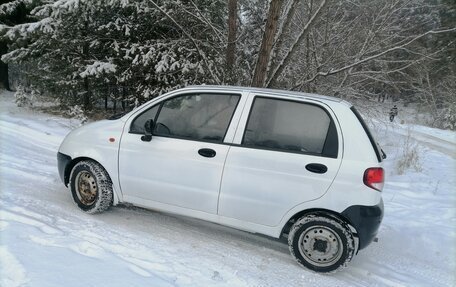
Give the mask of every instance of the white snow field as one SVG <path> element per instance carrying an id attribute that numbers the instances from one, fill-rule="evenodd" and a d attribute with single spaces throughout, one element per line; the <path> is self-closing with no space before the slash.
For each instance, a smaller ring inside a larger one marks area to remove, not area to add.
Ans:
<path id="1" fill-rule="evenodd" d="M 15 106 L 12 93 L 2 91 L 0 99 L 0 286 L 179 286 L 454 286 L 456 269 L 456 188 L 456 133 L 417 126 L 394 124 L 379 124 L 378 138 L 389 158 L 385 161 L 387 180 L 383 195 L 385 206 L 385 217 L 379 233 L 379 240 L 360 252 L 346 269 L 333 275 L 319 275 L 301 268 L 291 258 L 286 244 L 276 240 L 200 221 L 132 207 L 115 207 L 102 214 L 90 215 L 81 212 L 73 203 L 69 190 L 60 182 L 56 165 L 56 154 L 59 144 L 76 122 Z M 398 175 L 395 166 L 402 153 L 401 147 L 408 132 L 412 141 L 418 144 L 422 171 L 407 169 L 403 175 Z"/>

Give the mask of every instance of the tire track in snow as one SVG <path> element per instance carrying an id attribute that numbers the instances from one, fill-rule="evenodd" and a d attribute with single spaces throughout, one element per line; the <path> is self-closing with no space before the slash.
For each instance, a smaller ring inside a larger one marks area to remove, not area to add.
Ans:
<path id="1" fill-rule="evenodd" d="M 395 133 L 406 137 L 409 135 L 421 145 L 425 146 L 432 150 L 436 150 L 446 155 L 450 156 L 454 159 L 456 159 L 456 141 L 451 142 L 438 137 L 433 136 L 415 129 L 405 129 L 401 127 L 396 127 L 391 130 Z"/>
<path id="2" fill-rule="evenodd" d="M 7 222 L 9 221 L 13 221 L 27 225 L 35 227 L 42 231 L 42 232 L 46 234 L 53 235 L 62 234 L 62 232 L 58 229 L 43 222 L 38 220 L 38 219 L 22 214 L 2 208 L 2 210 L 0 210 L 0 219 Z"/>

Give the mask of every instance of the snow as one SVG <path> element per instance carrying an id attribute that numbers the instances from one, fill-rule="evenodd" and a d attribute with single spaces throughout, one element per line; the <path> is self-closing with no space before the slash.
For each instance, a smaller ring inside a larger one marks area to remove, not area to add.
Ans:
<path id="1" fill-rule="evenodd" d="M 32 4 L 32 0 L 14 0 L 12 1 L 7 2 L 9 3 L 4 3 L 4 0 L 0 6 L 0 16 L 4 17 L 6 15 L 10 15 L 16 10 L 19 5 L 23 4 L 28 6 L 28 5 Z"/>
<path id="2" fill-rule="evenodd" d="M 2 245 L 0 248 L 0 261 L 3 267 L 1 270 L 0 275 L 2 286 L 20 286 L 27 282 L 25 275 L 25 271 L 23 267 L 17 260 L 14 255 L 13 255 L 8 251 L 7 247 Z M 3 225 L 6 226 L 8 225 Z"/>
<path id="3" fill-rule="evenodd" d="M 385 165 L 387 172 L 387 180 L 383 194 L 385 205 L 385 217 L 379 233 L 379 241 L 360 251 L 347 268 L 336 274 L 328 276 L 316 274 L 301 268 L 291 258 L 287 245 L 280 241 L 197 220 L 121 205 L 99 215 L 89 215 L 82 212 L 74 205 L 70 194 L 60 181 L 56 165 L 56 154 L 59 144 L 74 125 L 74 121 L 15 106 L 13 93 L 3 91 L 0 95 L 0 286 L 250 286 L 451 286 L 455 283 L 456 207 L 455 182 L 455 133 L 413 125 L 387 124 L 377 129 L 378 137 L 388 155 Z M 395 166 L 402 153 L 401 146 L 408 134 L 419 145 L 422 171 L 408 170 L 402 175 L 398 175 Z"/>
<path id="4" fill-rule="evenodd" d="M 117 65 L 108 62 L 104 62 L 96 61 L 95 62 L 91 64 L 86 66 L 84 71 L 79 74 L 82 78 L 85 78 L 89 76 L 98 76 L 102 74 L 103 73 L 111 73 L 116 72 Z"/>

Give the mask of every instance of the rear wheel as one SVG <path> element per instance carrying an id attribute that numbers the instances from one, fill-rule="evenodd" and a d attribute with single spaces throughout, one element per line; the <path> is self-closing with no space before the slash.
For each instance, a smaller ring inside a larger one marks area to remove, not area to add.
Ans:
<path id="1" fill-rule="evenodd" d="M 99 164 L 90 160 L 85 160 L 77 163 L 73 168 L 71 172 L 69 185 L 75 202 L 79 208 L 88 213 L 96 213 L 104 211 L 112 205 L 113 199 L 113 192 L 111 179 L 105 169 Z"/>
<path id="2" fill-rule="evenodd" d="M 355 250 L 353 236 L 348 226 L 342 222 L 334 218 L 317 215 L 308 215 L 301 218 L 295 222 L 290 231 L 288 239 L 289 248 L 292 255 L 300 265 L 314 271 L 324 273 L 334 272 L 345 267 L 352 258 Z"/>

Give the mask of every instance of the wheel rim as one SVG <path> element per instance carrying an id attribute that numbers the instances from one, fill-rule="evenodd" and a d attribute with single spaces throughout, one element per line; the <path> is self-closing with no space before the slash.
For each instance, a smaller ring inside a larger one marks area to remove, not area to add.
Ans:
<path id="1" fill-rule="evenodd" d="M 82 204 L 86 205 L 90 205 L 94 203 L 95 202 L 98 191 L 95 179 L 92 175 L 92 174 L 87 171 L 82 171 L 77 174 L 75 181 L 76 185 L 76 193 L 78 198 Z"/>
<path id="2" fill-rule="evenodd" d="M 299 251 L 305 260 L 314 265 L 321 267 L 326 267 L 331 265 L 338 261 L 341 258 L 343 249 L 342 245 L 342 241 L 339 235 L 331 229 L 325 226 L 312 226 L 303 231 L 299 238 Z"/>

